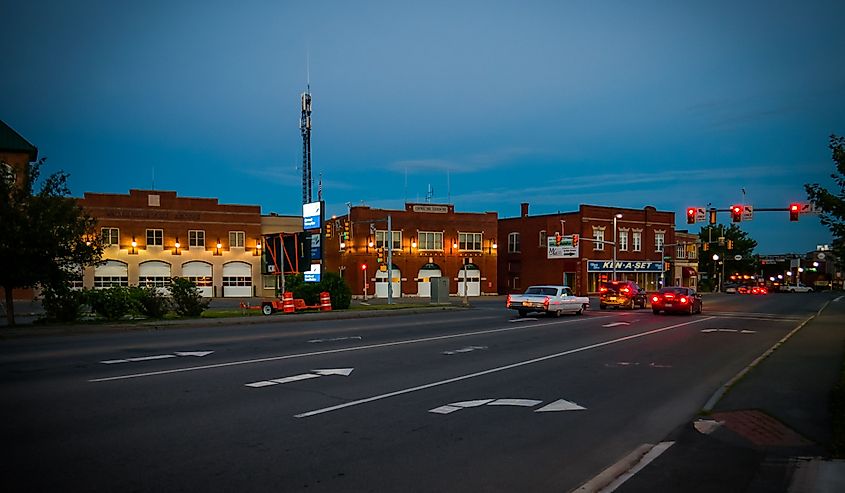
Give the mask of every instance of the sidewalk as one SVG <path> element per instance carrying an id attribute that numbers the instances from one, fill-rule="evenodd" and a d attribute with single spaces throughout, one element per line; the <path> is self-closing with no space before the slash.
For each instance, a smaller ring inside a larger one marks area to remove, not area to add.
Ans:
<path id="1" fill-rule="evenodd" d="M 678 428 L 666 441 L 675 441 L 665 452 L 614 490 L 625 493 L 666 492 L 819 492 L 845 492 L 845 461 L 829 460 L 832 437 L 832 417 L 829 403 L 831 390 L 838 381 L 842 366 L 845 337 L 845 299 L 830 302 L 820 314 L 795 333 L 770 355 L 740 379 L 714 405 L 710 414 Z"/>

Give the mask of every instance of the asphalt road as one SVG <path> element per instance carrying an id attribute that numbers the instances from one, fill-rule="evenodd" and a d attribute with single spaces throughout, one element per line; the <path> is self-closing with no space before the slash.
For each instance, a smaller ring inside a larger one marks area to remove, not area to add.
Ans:
<path id="1" fill-rule="evenodd" d="M 653 315 L 650 310 L 591 311 L 580 317 L 517 319 L 497 301 L 478 301 L 474 309 L 382 318 L 222 326 L 0 341 L 0 389 L 2 393 L 3 491 L 568 491 L 578 486 L 644 443 L 655 443 L 695 415 L 714 391 L 835 295 L 814 293 L 761 296 L 715 295 L 705 298 L 704 314 L 691 316 Z"/>

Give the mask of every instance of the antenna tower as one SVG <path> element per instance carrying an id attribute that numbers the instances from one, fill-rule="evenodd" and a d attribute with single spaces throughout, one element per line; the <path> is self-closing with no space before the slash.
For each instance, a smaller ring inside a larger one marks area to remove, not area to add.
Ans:
<path id="1" fill-rule="evenodd" d="M 302 183 L 302 200 L 303 204 L 312 202 L 311 152 L 311 124 L 312 102 L 310 91 L 310 81 L 306 90 L 301 96 L 301 105 L 302 109 L 301 113 L 300 128 L 303 141 Z"/>

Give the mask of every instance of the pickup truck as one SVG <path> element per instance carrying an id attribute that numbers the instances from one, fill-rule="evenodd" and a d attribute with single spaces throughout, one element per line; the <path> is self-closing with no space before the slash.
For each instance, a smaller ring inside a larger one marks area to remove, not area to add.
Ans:
<path id="1" fill-rule="evenodd" d="M 512 294 L 507 296 L 506 307 L 517 311 L 520 317 L 524 317 L 530 312 L 541 312 L 558 317 L 563 313 L 573 313 L 580 315 L 585 310 L 589 308 L 589 298 L 574 295 L 568 286 L 555 285 L 529 286 L 522 295 Z"/>
<path id="2" fill-rule="evenodd" d="M 780 290 L 784 292 L 795 293 L 806 293 L 813 292 L 813 289 L 811 287 L 800 284 L 794 285 L 782 285 Z"/>

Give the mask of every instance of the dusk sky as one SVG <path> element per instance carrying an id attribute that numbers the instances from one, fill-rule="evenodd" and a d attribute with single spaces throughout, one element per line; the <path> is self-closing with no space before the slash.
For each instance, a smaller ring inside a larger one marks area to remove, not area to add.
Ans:
<path id="1" fill-rule="evenodd" d="M 460 212 L 498 211 L 500 218 L 517 216 L 520 202 L 530 202 L 532 215 L 576 210 L 581 203 L 675 211 L 679 229 L 699 229 L 684 222 L 686 206 L 726 207 L 743 200 L 757 208 L 780 207 L 807 199 L 802 184 L 816 182 L 833 187 L 828 136 L 845 132 L 845 1 L 745 1 L 427 1 L 423 2 L 147 1 L 0 1 L 3 72 L 0 82 L 0 118 L 37 146 L 48 171 L 68 171 L 74 197 L 87 192 L 121 193 L 153 187 L 195 197 L 216 197 L 223 203 L 260 205 L 263 213 L 299 214 L 301 210 L 300 94 L 305 88 L 309 65 L 314 112 L 312 140 L 314 190 L 321 172 L 328 214 L 344 214 L 348 203 L 402 209 L 404 201 L 423 201 L 430 184 L 436 204 L 451 201 Z M 762 213 L 741 227 L 759 242 L 758 253 L 806 252 L 831 239 L 814 215 L 790 224 L 787 212 Z"/>

